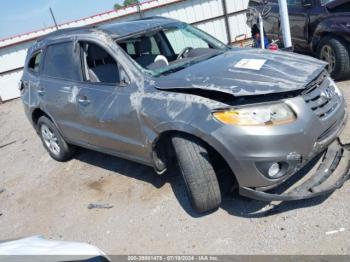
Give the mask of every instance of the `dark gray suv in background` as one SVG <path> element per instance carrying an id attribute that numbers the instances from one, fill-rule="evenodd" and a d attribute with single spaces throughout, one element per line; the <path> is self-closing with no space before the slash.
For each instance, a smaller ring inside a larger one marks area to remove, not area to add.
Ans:
<path id="1" fill-rule="evenodd" d="M 53 159 L 64 161 L 69 159 L 77 146 L 88 148 L 142 163 L 153 167 L 158 174 L 163 174 L 176 158 L 193 206 L 199 213 L 217 208 L 221 202 L 221 176 L 231 176 L 242 195 L 261 200 L 294 200 L 308 198 L 331 192 L 342 185 L 348 178 L 349 161 L 348 152 L 338 138 L 347 120 L 344 100 L 341 92 L 325 70 L 326 63 L 305 56 L 284 52 L 273 52 L 254 49 L 237 49 L 229 47 L 200 30 L 189 25 L 175 20 L 158 17 L 94 27 L 75 28 L 57 31 L 40 39 L 29 49 L 24 72 L 20 85 L 21 94 L 26 114 L 40 136 L 44 146 Z M 279 194 L 269 191 L 290 179 L 307 164 L 317 164 L 317 172 L 307 174 L 295 187 Z"/>

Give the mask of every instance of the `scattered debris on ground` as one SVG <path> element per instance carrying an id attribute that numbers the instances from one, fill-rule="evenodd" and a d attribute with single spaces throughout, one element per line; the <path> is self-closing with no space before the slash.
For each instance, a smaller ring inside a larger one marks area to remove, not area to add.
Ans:
<path id="1" fill-rule="evenodd" d="M 91 203 L 88 205 L 88 209 L 108 209 L 113 208 L 113 205 L 107 204 L 97 204 Z"/>
<path id="2" fill-rule="evenodd" d="M 15 140 L 13 141 L 12 141 L 8 143 L 1 145 L 0 144 L 0 149 L 10 145 L 16 143 L 16 140 Z"/>
<path id="3" fill-rule="evenodd" d="M 334 230 L 326 232 L 326 235 L 330 235 L 335 234 L 342 232 L 346 231 L 345 230 L 345 228 L 341 228 L 338 230 Z"/>

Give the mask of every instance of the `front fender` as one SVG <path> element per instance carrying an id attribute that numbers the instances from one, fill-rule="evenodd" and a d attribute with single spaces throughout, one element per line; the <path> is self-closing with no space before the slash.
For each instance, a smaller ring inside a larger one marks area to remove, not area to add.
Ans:
<path id="1" fill-rule="evenodd" d="M 316 50 L 317 46 L 320 41 L 324 36 L 331 35 L 343 38 L 347 40 L 348 41 L 350 41 L 350 24 L 341 15 L 340 17 L 331 17 L 324 20 L 320 23 L 318 25 L 315 30 L 313 35 L 312 42 L 311 42 L 313 50 Z"/>
<path id="2" fill-rule="evenodd" d="M 212 132 L 205 131 L 198 127 L 196 127 L 188 123 L 184 122 L 164 122 L 159 124 L 155 127 L 156 135 L 153 136 L 153 140 L 149 142 L 151 142 L 154 147 L 160 136 L 166 132 L 179 132 L 184 133 L 195 136 L 211 147 L 217 152 L 219 153 L 221 157 L 225 160 L 228 165 L 234 172 L 234 160 L 232 154 L 225 145 L 221 143 L 221 141 L 211 134 Z"/>

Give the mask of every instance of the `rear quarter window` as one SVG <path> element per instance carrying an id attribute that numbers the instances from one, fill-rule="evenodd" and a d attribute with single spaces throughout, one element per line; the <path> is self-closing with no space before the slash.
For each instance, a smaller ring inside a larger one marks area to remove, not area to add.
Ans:
<path id="1" fill-rule="evenodd" d="M 36 53 L 32 55 L 28 63 L 28 69 L 33 72 L 36 73 L 40 72 L 39 71 L 40 64 L 42 52 L 40 51 L 41 52 L 36 52 Z"/>
<path id="2" fill-rule="evenodd" d="M 51 77 L 59 78 L 67 80 L 77 81 L 81 81 L 82 79 L 81 71 L 78 63 L 74 60 L 73 43 L 71 42 L 67 42 L 65 43 L 61 43 L 48 46 L 46 50 L 44 63 L 43 74 L 44 75 Z"/>

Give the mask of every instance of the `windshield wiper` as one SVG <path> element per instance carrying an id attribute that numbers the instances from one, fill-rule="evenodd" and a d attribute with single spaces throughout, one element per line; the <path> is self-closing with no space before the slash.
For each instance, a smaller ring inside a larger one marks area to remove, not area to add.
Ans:
<path id="1" fill-rule="evenodd" d="M 165 70 L 161 72 L 158 74 L 157 75 L 157 76 L 161 75 L 165 75 L 179 71 L 184 69 L 188 67 L 189 65 L 190 67 L 190 63 L 187 63 L 183 65 L 178 67 L 171 68 L 167 70 Z"/>

